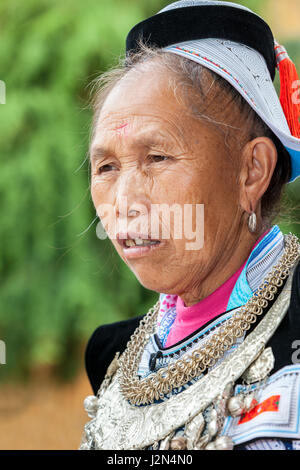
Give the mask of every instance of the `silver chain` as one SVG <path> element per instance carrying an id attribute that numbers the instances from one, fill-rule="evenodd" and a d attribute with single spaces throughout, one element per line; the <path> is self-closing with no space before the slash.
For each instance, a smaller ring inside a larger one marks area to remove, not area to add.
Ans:
<path id="1" fill-rule="evenodd" d="M 272 270 L 248 302 L 235 314 L 223 324 L 204 346 L 198 348 L 188 357 L 181 358 L 156 372 L 148 376 L 144 379 L 140 379 L 138 375 L 138 369 L 142 354 L 151 334 L 155 331 L 157 317 L 160 306 L 159 300 L 150 309 L 131 337 L 126 349 L 119 360 L 120 374 L 120 385 L 123 396 L 133 405 L 149 404 L 164 397 L 167 393 L 186 384 L 194 378 L 199 376 L 209 368 L 213 366 L 236 341 L 240 337 L 257 321 L 257 317 L 262 315 L 263 311 L 274 298 L 278 290 L 289 275 L 292 268 L 299 257 L 299 243 L 296 235 L 290 234 L 285 236 L 285 248 L 284 253 L 278 263 Z"/>

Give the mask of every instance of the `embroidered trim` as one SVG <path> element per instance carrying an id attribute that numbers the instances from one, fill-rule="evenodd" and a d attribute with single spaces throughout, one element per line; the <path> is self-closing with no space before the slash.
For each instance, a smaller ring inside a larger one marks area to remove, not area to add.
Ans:
<path id="1" fill-rule="evenodd" d="M 197 56 L 210 63 L 217 67 L 233 78 L 243 91 L 245 93 L 255 106 L 257 106 L 254 100 L 253 99 L 245 89 L 237 78 L 230 72 L 219 64 L 216 63 L 207 57 L 203 56 L 199 54 L 194 51 L 185 49 L 178 46 L 175 47 L 175 48 L 184 52 L 187 53 Z"/>

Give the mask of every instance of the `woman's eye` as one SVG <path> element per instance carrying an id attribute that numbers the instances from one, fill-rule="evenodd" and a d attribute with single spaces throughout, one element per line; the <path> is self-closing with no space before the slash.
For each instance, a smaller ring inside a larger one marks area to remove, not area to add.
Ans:
<path id="1" fill-rule="evenodd" d="M 165 160 L 169 159 L 169 157 L 164 155 L 149 155 L 149 159 L 150 158 L 156 162 L 164 161 Z"/>
<path id="2" fill-rule="evenodd" d="M 98 168 L 97 171 L 98 174 L 102 174 L 101 173 L 110 171 L 111 168 L 117 168 L 113 165 L 107 164 L 105 165 L 104 165 Z"/>

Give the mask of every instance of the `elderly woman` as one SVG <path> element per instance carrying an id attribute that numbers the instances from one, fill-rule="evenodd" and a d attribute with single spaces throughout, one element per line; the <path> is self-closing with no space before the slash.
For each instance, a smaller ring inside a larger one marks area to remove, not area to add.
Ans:
<path id="1" fill-rule="evenodd" d="M 86 348 L 86 368 L 95 396 L 85 398 L 85 406 L 91 419 L 86 425 L 80 449 L 293 449 L 300 443 L 299 399 L 300 369 L 296 347 L 300 338 L 300 292 L 299 243 L 294 235 L 284 235 L 272 222 L 278 210 L 284 185 L 300 176 L 300 134 L 296 71 L 284 48 L 276 43 L 268 24 L 247 8 L 227 2 L 185 0 L 173 3 L 154 16 L 135 26 L 127 36 L 127 54 L 123 64 L 102 77 L 93 102 L 95 114 L 90 149 L 92 198 L 98 214 L 117 252 L 144 287 L 159 293 L 158 301 L 145 316 L 97 328 Z M 279 102 L 273 83 L 277 66 L 280 71 L 281 97 Z M 116 218 L 105 216 L 111 207 Z"/>

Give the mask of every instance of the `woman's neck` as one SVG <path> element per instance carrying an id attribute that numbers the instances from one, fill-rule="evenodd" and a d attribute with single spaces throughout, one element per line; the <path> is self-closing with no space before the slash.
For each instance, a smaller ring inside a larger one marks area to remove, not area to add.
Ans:
<path id="1" fill-rule="evenodd" d="M 258 235 L 256 234 L 251 234 L 247 229 L 247 233 L 242 235 L 239 240 L 234 241 L 231 246 L 223 250 L 223 254 L 216 264 L 210 271 L 204 279 L 201 279 L 201 283 L 195 286 L 183 293 L 180 293 L 180 297 L 186 307 L 194 305 L 210 295 L 229 279 L 242 265 L 246 260 L 254 247 L 265 235 L 269 230 L 269 229 Z"/>

